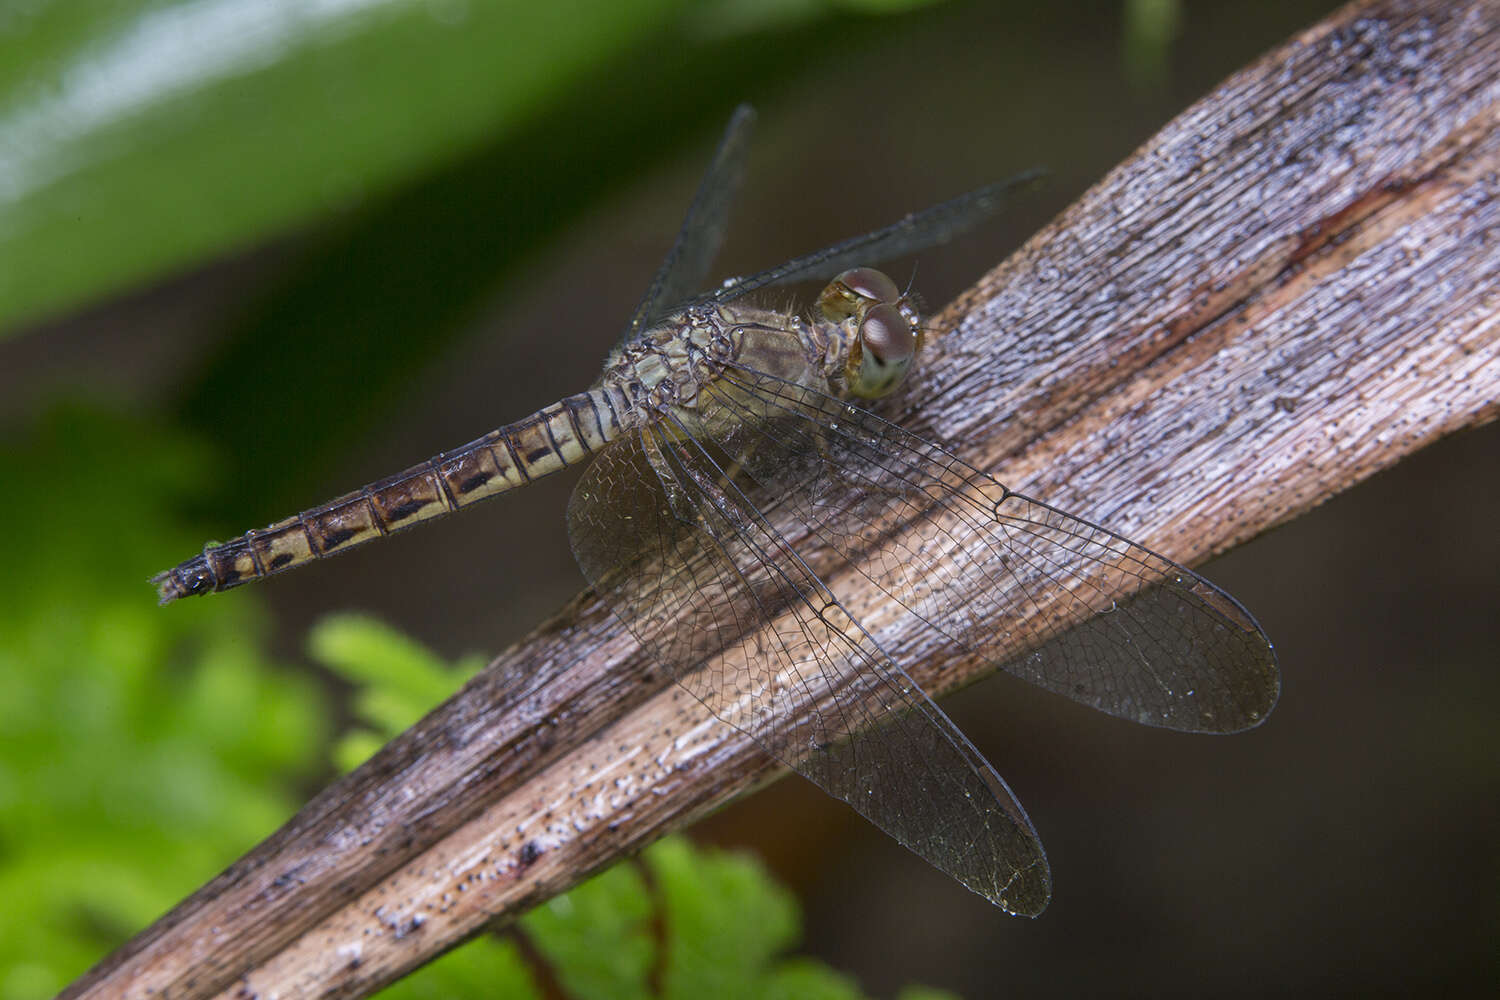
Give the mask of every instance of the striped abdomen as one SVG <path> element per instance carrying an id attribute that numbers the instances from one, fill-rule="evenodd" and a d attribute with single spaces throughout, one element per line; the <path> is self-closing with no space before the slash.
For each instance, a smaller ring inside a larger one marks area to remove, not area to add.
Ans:
<path id="1" fill-rule="evenodd" d="M 569 397 L 471 443 L 337 499 L 225 543 L 206 545 L 203 553 L 153 578 L 162 605 L 183 596 L 221 591 L 338 552 L 517 487 L 583 460 L 619 434 L 626 400 L 618 391 L 602 388 Z"/>

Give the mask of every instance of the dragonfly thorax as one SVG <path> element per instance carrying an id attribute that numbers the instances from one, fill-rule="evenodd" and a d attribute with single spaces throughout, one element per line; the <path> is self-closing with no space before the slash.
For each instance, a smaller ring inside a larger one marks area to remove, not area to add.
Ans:
<path id="1" fill-rule="evenodd" d="M 819 369 L 809 325 L 798 317 L 742 303 L 704 304 L 683 309 L 616 349 L 607 362 L 600 384 L 620 390 L 630 402 L 637 421 L 647 423 L 670 411 L 681 413 L 695 408 L 701 391 L 721 376 L 727 366 L 743 365 L 806 385 Z"/>

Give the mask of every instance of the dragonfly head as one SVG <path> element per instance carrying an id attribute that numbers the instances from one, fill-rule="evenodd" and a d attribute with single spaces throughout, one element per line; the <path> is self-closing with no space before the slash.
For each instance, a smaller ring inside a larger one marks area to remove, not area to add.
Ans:
<path id="1" fill-rule="evenodd" d="M 888 394 L 903 380 L 923 340 L 916 310 L 888 275 L 871 268 L 861 267 L 844 271 L 825 287 L 819 298 L 819 309 L 829 322 L 852 325 L 854 331 L 844 368 L 845 378 L 850 394 L 872 400 Z"/>

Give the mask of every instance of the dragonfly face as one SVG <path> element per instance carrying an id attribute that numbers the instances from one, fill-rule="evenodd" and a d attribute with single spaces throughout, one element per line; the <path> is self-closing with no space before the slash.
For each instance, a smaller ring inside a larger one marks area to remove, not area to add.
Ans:
<path id="1" fill-rule="evenodd" d="M 835 323 L 852 325 L 855 335 L 849 340 L 842 368 L 843 380 L 849 394 L 862 399 L 877 399 L 893 392 L 904 379 L 922 343 L 921 327 L 916 308 L 885 273 L 868 267 L 845 270 L 825 287 L 818 300 L 819 311 L 825 319 Z"/>
<path id="2" fill-rule="evenodd" d="M 947 450 L 885 421 L 858 403 L 892 393 L 906 376 L 924 340 L 915 304 L 887 275 L 866 265 L 940 243 L 988 216 L 1025 177 L 988 186 L 872 232 L 702 293 L 741 170 L 752 114 L 736 111 L 678 236 L 595 386 L 399 474 L 204 552 L 156 578 L 162 603 L 267 576 L 521 486 L 568 465 L 589 463 L 566 510 L 573 551 L 588 582 L 646 650 L 714 714 L 961 883 L 1012 913 L 1037 914 L 1050 898 L 1050 872 L 1036 831 L 1002 778 L 882 646 L 879 629 L 894 615 L 1023 679 L 1118 717 L 1185 732 L 1234 732 L 1259 724 L 1276 701 L 1280 680 L 1270 642 L 1244 607 L 1193 572 L 1100 527 L 1015 492 Z M 744 296 L 770 285 L 833 276 L 806 318 L 750 305 Z"/>

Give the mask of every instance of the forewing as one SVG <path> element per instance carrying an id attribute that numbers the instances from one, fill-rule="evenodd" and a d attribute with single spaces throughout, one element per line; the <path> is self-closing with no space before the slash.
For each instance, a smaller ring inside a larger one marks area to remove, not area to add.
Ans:
<path id="1" fill-rule="evenodd" d="M 711 266 L 723 243 L 730 209 L 743 178 L 746 156 L 755 121 L 755 112 L 749 104 L 741 104 L 733 113 L 711 163 L 702 179 L 673 244 L 636 308 L 622 337 L 622 342 L 636 337 L 665 313 L 703 291 Z"/>
<path id="2" fill-rule="evenodd" d="M 567 517 L 576 557 L 592 585 L 639 640 L 717 717 L 752 737 L 767 752 L 847 803 L 914 852 L 1011 913 L 1035 914 L 1046 905 L 1051 888 L 1044 854 L 1027 816 L 1003 781 L 946 717 L 887 655 L 739 490 L 726 453 L 716 442 L 696 440 L 679 426 L 619 438 L 595 458 L 573 494 Z"/>
<path id="3" fill-rule="evenodd" d="M 822 571 L 831 579 L 851 571 L 869 580 L 873 603 L 849 609 L 867 625 L 912 614 L 953 642 L 1030 682 L 1121 718 L 1181 731 L 1234 733 L 1263 721 L 1279 694 L 1279 676 L 1272 647 L 1253 617 L 1230 596 L 1191 571 L 1113 533 L 1014 492 L 938 447 L 848 403 L 748 369 L 734 368 L 702 400 L 707 421 L 736 429 L 725 447 L 742 456 L 742 473 L 788 520 L 806 525 Z"/>
<path id="4" fill-rule="evenodd" d="M 1041 170 L 1031 170 L 1007 179 L 985 186 L 906 217 L 883 228 L 799 257 L 757 274 L 729 280 L 703 298 L 714 301 L 727 302 L 768 286 L 807 280 L 826 280 L 851 267 L 875 264 L 942 244 L 982 222 L 1000 210 L 1016 190 L 1030 185 L 1044 176 Z"/>

